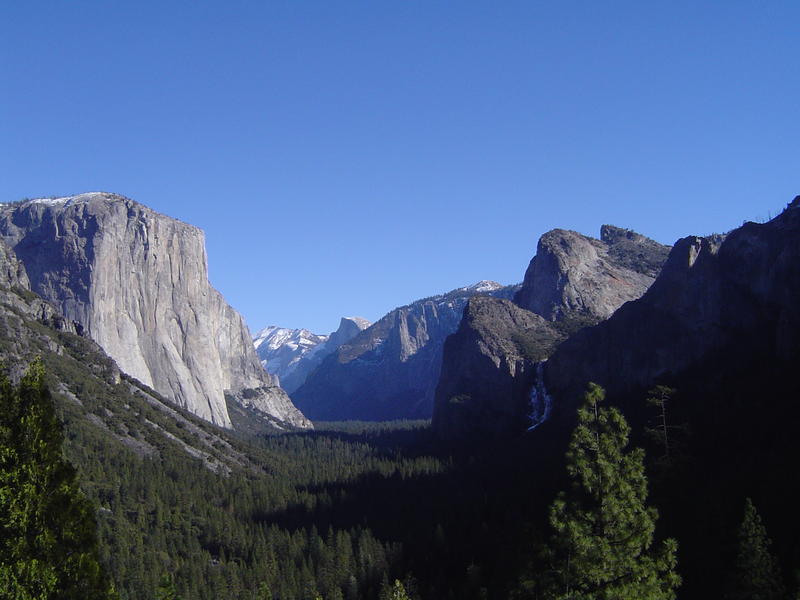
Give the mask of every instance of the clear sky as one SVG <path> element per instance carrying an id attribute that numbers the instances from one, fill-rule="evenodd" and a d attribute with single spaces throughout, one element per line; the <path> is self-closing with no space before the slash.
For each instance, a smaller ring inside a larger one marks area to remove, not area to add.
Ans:
<path id="1" fill-rule="evenodd" d="M 206 230 L 211 281 L 244 316 L 253 331 L 269 323 L 329 333 L 343 314 L 376 319 L 396 305 L 483 279 L 520 282 L 541 233 L 558 226 L 597 236 L 603 222 L 633 228 L 667 244 L 684 235 L 718 232 L 774 214 L 800 192 L 800 2 L 620 2 L 248 1 L 190 2 L 0 1 L 0 201 L 92 191 L 114 191 Z"/>

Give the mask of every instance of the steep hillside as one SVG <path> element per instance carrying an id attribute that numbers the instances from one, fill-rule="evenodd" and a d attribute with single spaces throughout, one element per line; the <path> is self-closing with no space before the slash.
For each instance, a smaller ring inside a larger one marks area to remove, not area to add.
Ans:
<path id="1" fill-rule="evenodd" d="M 157 213 L 129 199 L 112 194 L 92 193 L 75 196 L 0 205 L 0 236 L 25 266 L 32 290 L 53 305 L 69 321 L 88 333 L 119 365 L 124 372 L 200 417 L 229 428 L 225 394 L 293 426 L 310 426 L 261 366 L 242 318 L 208 282 L 203 231 Z"/>
<path id="2" fill-rule="evenodd" d="M 551 322 L 506 300 L 487 297 L 474 297 L 468 302 L 458 330 L 446 339 L 441 374 L 436 393 L 433 421 L 439 436 L 448 439 L 462 438 L 480 427 L 481 433 L 503 435 L 511 431 L 520 431 L 530 427 L 532 412 L 538 408 L 531 406 L 530 397 L 536 378 L 535 362 L 545 358 L 555 345 L 566 337 L 559 324 Z"/>

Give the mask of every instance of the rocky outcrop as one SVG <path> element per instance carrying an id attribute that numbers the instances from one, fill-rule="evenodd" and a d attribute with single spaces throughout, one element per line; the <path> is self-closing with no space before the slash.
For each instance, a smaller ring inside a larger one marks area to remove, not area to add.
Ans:
<path id="1" fill-rule="evenodd" d="M 25 266 L 33 290 L 56 307 L 67 319 L 77 322 L 117 362 L 122 370 L 190 411 L 221 426 L 230 427 L 224 393 L 289 425 L 304 427 L 310 425 L 260 365 L 243 319 L 208 282 L 203 231 L 158 213 L 127 198 L 107 193 L 93 193 L 64 198 L 35 200 L 0 206 L 0 236 Z"/>
<path id="2" fill-rule="evenodd" d="M 372 324 L 367 320 L 360 317 L 342 317 L 338 328 L 328 336 L 326 343 L 326 354 L 332 353 L 342 345 L 349 342 L 362 331 L 368 328 Z"/>
<path id="3" fill-rule="evenodd" d="M 488 297 L 474 297 L 468 302 L 457 332 L 447 338 L 444 349 L 444 359 L 437 388 L 433 419 L 434 428 L 441 437 L 451 439 L 475 433 L 498 434 L 526 429 L 530 424 L 530 392 L 534 385 L 536 363 L 545 358 L 556 344 L 564 339 L 564 335 L 555 324 L 506 300 Z"/>
<path id="4" fill-rule="evenodd" d="M 259 357 L 267 371 L 279 378 L 281 387 L 290 394 L 303 384 L 310 373 L 320 365 L 325 358 L 369 326 L 371 322 L 359 317 L 342 317 L 338 329 L 327 336 L 314 334 L 305 329 L 289 329 L 271 326 L 260 331 L 254 339 L 254 344 Z"/>
<path id="5" fill-rule="evenodd" d="M 17 257 L 13 251 L 4 241 L 0 240 L 0 303 L 17 314 L 31 320 L 37 321 L 57 331 L 82 334 L 82 329 L 79 325 L 63 317 L 54 306 L 47 302 L 31 291 L 30 283 L 23 263 Z"/>
<path id="6" fill-rule="evenodd" d="M 620 394 L 635 388 L 643 389 L 662 379 L 671 377 L 712 358 L 724 356 L 726 362 L 747 369 L 748 362 L 765 360 L 785 362 L 795 361 L 800 352 L 800 201 L 798 196 L 780 216 L 764 224 L 748 223 L 724 236 L 686 237 L 676 243 L 659 277 L 642 298 L 625 305 L 607 321 L 577 334 L 563 344 L 547 363 L 544 374 L 549 389 L 569 406 L 590 380 L 607 388 L 610 394 Z"/>
<path id="7" fill-rule="evenodd" d="M 7 288 L 17 287 L 28 290 L 30 289 L 30 283 L 23 264 L 16 256 L 13 251 L 4 241 L 0 240 L 0 286 Z"/>
<path id="8" fill-rule="evenodd" d="M 539 240 L 537 251 L 526 272 L 522 287 L 514 299 L 517 304 L 550 320 L 581 319 L 587 323 L 595 322 L 607 318 L 625 302 L 639 298 L 653 282 L 668 254 L 669 248 L 632 231 L 608 225 L 601 227 L 601 239 L 597 240 L 572 231 L 556 229 L 544 234 Z"/>
<path id="9" fill-rule="evenodd" d="M 441 376 L 436 393 L 433 426 L 440 438 L 452 439 L 471 434 L 491 435 L 522 431 L 532 424 L 531 415 L 542 411 L 531 405 L 532 397 L 546 395 L 536 377 L 535 363 L 546 359 L 564 339 L 576 331 L 607 318 L 626 302 L 641 296 L 653 282 L 668 253 L 668 248 L 632 231 L 604 224 L 599 241 L 572 231 L 557 229 L 544 234 L 539 241 L 536 255 L 531 261 L 521 288 L 514 297 L 515 304 L 495 299 L 473 299 L 469 304 L 457 333 L 448 339 L 443 354 Z"/>
<path id="10" fill-rule="evenodd" d="M 313 419 L 328 420 L 352 419 L 381 420 L 401 418 L 428 418 L 432 413 L 435 390 L 439 377 L 443 345 L 447 336 L 455 332 L 469 298 L 478 295 L 511 295 L 517 290 L 514 286 L 504 287 L 497 283 L 484 281 L 472 286 L 460 288 L 449 293 L 424 299 L 394 310 L 341 346 L 321 363 L 291 396 L 297 405 Z"/>

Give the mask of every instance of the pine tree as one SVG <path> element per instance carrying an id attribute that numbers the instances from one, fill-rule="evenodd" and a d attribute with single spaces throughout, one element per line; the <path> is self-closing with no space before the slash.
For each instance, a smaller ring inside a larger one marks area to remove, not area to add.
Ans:
<path id="1" fill-rule="evenodd" d="M 178 593 L 173 578 L 169 575 L 163 575 L 160 581 L 157 589 L 156 600 L 182 600 Z"/>
<path id="2" fill-rule="evenodd" d="M 564 600 L 673 600 L 680 578 L 675 572 L 677 543 L 667 539 L 657 550 L 652 548 L 657 511 L 646 505 L 647 483 L 643 464 L 644 454 L 641 449 L 627 450 L 630 428 L 621 413 L 614 408 L 600 408 L 606 392 L 599 386 L 591 383 L 578 414 L 578 424 L 573 433 L 566 457 L 571 486 L 569 491 L 560 493 L 550 510 L 550 523 L 555 532 L 545 553 L 550 569 L 539 586 L 545 598 Z"/>
<path id="3" fill-rule="evenodd" d="M 400 580 L 396 580 L 391 585 L 386 582 L 383 583 L 380 591 L 379 600 L 410 600 L 403 584 Z"/>
<path id="4" fill-rule="evenodd" d="M 663 458 L 665 462 L 670 462 L 670 435 L 671 431 L 674 427 L 668 423 L 667 412 L 667 406 L 675 393 L 675 389 L 663 385 L 659 385 L 648 392 L 648 397 L 645 399 L 648 405 L 656 407 L 658 411 L 657 419 L 654 427 L 650 427 L 646 428 L 647 433 L 656 440 L 663 449 Z"/>
<path id="5" fill-rule="evenodd" d="M 92 506 L 79 490 L 75 469 L 62 457 L 62 434 L 50 395 L 44 383 L 44 367 L 38 360 L 31 365 L 17 388 L 0 375 L 0 599 L 29 600 L 98 600 L 117 597 L 99 565 L 95 516 Z"/>
<path id="6" fill-rule="evenodd" d="M 750 498 L 745 500 L 745 511 L 744 518 L 738 533 L 738 551 L 736 564 L 735 589 L 729 596 L 736 600 L 777 600 L 784 597 L 785 592 L 777 562 L 769 550 L 771 544 L 760 516 Z"/>

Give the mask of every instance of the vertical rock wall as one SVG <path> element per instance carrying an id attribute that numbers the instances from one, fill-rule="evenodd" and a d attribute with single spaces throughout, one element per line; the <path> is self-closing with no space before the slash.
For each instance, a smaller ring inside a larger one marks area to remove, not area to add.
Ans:
<path id="1" fill-rule="evenodd" d="M 260 365 L 243 319 L 209 283 L 203 231 L 163 215 L 126 198 L 106 193 L 93 193 L 59 199 L 35 200 L 0 207 L 0 235 L 26 266 L 32 289 L 59 308 L 67 318 L 80 322 L 92 338 L 118 363 L 121 369 L 197 415 L 224 427 L 231 425 L 225 402 L 225 391 L 236 397 L 245 389 L 259 390 L 249 394 L 251 404 L 292 425 L 305 426 L 309 424 Z"/>

